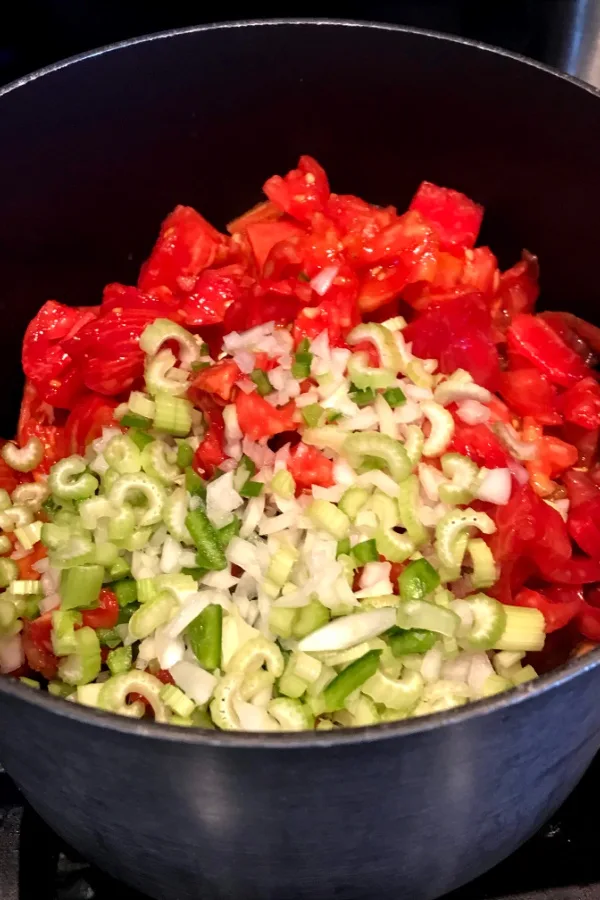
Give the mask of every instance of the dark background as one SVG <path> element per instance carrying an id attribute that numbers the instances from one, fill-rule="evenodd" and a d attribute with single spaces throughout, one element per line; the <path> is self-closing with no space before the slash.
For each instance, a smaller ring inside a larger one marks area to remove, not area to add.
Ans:
<path id="1" fill-rule="evenodd" d="M 440 30 L 496 44 L 572 71 L 569 64 L 577 45 L 582 22 L 597 0 L 397 0 L 393 2 L 348 2 L 342 6 L 336 3 L 325 2 L 313 7 L 309 2 L 285 4 L 284 8 L 256 2 L 239 5 L 182 2 L 178 0 L 135 2 L 131 0 L 20 0 L 0 0 L 0 84 L 8 82 L 39 67 L 95 47 L 145 33 L 209 22 L 280 16 L 288 17 L 327 17 L 368 19 Z"/>

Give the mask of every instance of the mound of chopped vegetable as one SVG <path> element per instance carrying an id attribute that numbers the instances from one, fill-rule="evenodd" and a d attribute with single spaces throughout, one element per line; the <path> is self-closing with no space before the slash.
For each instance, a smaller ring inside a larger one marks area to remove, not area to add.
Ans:
<path id="1" fill-rule="evenodd" d="M 0 476 L 0 671 L 62 698 L 122 715 L 185 726 L 254 731 L 323 729 L 374 724 L 448 709 L 519 686 L 557 656 L 549 632 L 560 635 L 563 656 L 582 640 L 600 641 L 600 478 L 597 463 L 600 391 L 593 367 L 599 331 L 568 313 L 532 313 L 538 292 L 536 259 L 530 255 L 502 274 L 489 247 L 474 247 L 484 210 L 461 193 L 423 182 L 403 216 L 351 196 L 331 194 L 325 173 L 311 157 L 301 157 L 298 169 L 265 182 L 267 199 L 218 233 L 193 209 L 179 205 L 168 217 L 136 287 L 108 284 L 99 307 L 71 308 L 49 300 L 29 325 L 22 345 L 26 383 L 16 441 L 1 446 Z"/>

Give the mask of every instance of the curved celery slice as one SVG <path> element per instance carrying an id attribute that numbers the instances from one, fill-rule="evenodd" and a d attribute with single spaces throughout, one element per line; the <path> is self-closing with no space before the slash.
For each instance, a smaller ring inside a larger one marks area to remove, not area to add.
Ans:
<path id="1" fill-rule="evenodd" d="M 98 700 L 100 708 L 124 715 L 132 715 L 126 701 L 128 696 L 132 693 L 137 693 L 146 699 L 153 709 L 155 721 L 164 723 L 168 721 L 168 712 L 160 697 L 163 686 L 159 679 L 144 671 L 138 670 L 131 671 L 111 677 L 104 684 Z"/>
<path id="2" fill-rule="evenodd" d="M 168 485 L 173 484 L 180 475 L 180 471 L 176 461 L 177 459 L 177 453 L 176 449 L 170 447 L 163 441 L 157 440 L 150 443 L 145 446 L 141 453 L 140 458 L 141 467 L 146 474 L 163 484 Z"/>
<path id="3" fill-rule="evenodd" d="M 368 365 L 368 355 L 362 351 L 352 354 L 348 362 L 348 373 L 353 384 L 360 390 L 373 389 L 373 390 L 387 388 L 393 384 L 396 378 L 396 372 L 388 368 L 374 367 Z"/>
<path id="4" fill-rule="evenodd" d="M 454 420 L 450 412 L 434 401 L 422 401 L 421 408 L 423 414 L 430 423 L 431 427 L 430 433 L 423 446 L 423 454 L 427 457 L 438 457 L 444 452 L 450 443 L 454 434 L 455 426 Z"/>
<path id="5" fill-rule="evenodd" d="M 383 462 L 394 480 L 399 483 L 409 476 L 412 469 L 412 465 L 404 447 L 400 442 L 386 435 L 367 431 L 349 435 L 345 440 L 341 451 L 347 458 L 351 465 L 356 469 L 369 457 Z"/>
<path id="6" fill-rule="evenodd" d="M 348 535 L 350 528 L 350 520 L 345 513 L 331 502 L 324 500 L 315 500 L 307 510 L 307 514 L 316 527 L 329 533 L 339 541 Z"/>
<path id="7" fill-rule="evenodd" d="M 452 611 L 423 600 L 409 600 L 399 604 L 397 611 L 396 623 L 401 629 L 410 630 L 414 629 L 432 631 L 451 638 L 456 632 L 460 623 L 460 618 Z"/>
<path id="8" fill-rule="evenodd" d="M 179 325 L 168 319 L 158 318 L 146 327 L 140 336 L 139 343 L 141 349 L 150 356 L 155 356 L 166 341 L 175 342 L 179 345 L 179 357 L 183 367 L 190 368 L 194 362 L 198 361 L 200 357 L 200 348 L 192 334 Z"/>
<path id="9" fill-rule="evenodd" d="M 268 672 L 276 678 L 280 677 L 284 670 L 284 659 L 278 645 L 261 636 L 248 641 L 234 654 L 225 667 L 227 672 L 250 672 L 265 665 Z"/>
<path id="10" fill-rule="evenodd" d="M 59 676 L 63 682 L 72 685 L 84 685 L 94 680 L 100 672 L 101 662 L 100 644 L 96 633 L 92 628 L 85 626 L 74 632 L 75 652 L 60 661 L 58 671 Z"/>
<path id="11" fill-rule="evenodd" d="M 492 534 L 496 529 L 494 522 L 487 514 L 468 508 L 464 510 L 454 509 L 443 516 L 438 523 L 435 530 L 436 546 L 438 557 L 442 565 L 450 569 L 455 569 L 461 565 L 467 543 L 464 538 L 474 528 L 485 534 Z"/>
<path id="12" fill-rule="evenodd" d="M 497 642 L 504 633 L 507 619 L 506 607 L 498 601 L 482 593 L 469 596 L 466 600 L 471 610 L 473 617 L 473 624 L 466 637 L 469 646 L 479 649 L 488 650 L 496 646 Z"/>
<path id="13" fill-rule="evenodd" d="M 273 716 L 283 731 L 296 731 L 309 730 L 314 727 L 314 716 L 308 707 L 301 703 L 298 699 L 285 698 L 281 697 L 270 701 L 267 707 L 269 714 Z"/>
<path id="14" fill-rule="evenodd" d="M 474 497 L 477 477 L 479 472 L 477 465 L 471 460 L 459 453 L 447 453 L 442 456 L 441 463 L 443 473 L 452 480 L 450 484 L 442 484 L 439 488 L 439 496 L 441 501 L 449 505 L 465 504 L 470 502 Z"/>
<path id="15" fill-rule="evenodd" d="M 25 473 L 34 470 L 41 462 L 44 455 L 44 450 L 41 440 L 33 434 L 22 447 L 18 448 L 15 443 L 9 441 L 5 443 L 0 451 L 2 458 L 6 464 L 17 471 Z"/>
<path id="16" fill-rule="evenodd" d="M 90 473 L 86 471 L 87 465 L 85 461 L 81 456 L 74 455 L 57 461 L 52 468 L 48 477 L 48 485 L 52 493 L 60 499 L 84 500 L 94 494 L 99 484 L 97 479 Z"/>
<path id="17" fill-rule="evenodd" d="M 400 514 L 400 523 L 405 529 L 409 538 L 413 543 L 416 548 L 428 540 L 428 534 L 427 530 L 418 517 L 417 512 L 420 491 L 418 479 L 416 475 L 411 475 L 399 485 L 399 493 L 397 499 L 398 506 Z"/>
<path id="18" fill-rule="evenodd" d="M 424 683 L 421 675 L 415 671 L 407 671 L 400 680 L 391 678 L 378 670 L 361 688 L 362 692 L 376 702 L 394 710 L 407 712 L 414 708 L 422 695 Z"/>
<path id="19" fill-rule="evenodd" d="M 103 452 L 104 457 L 109 466 L 121 475 L 139 472 L 142 467 L 140 451 L 134 442 L 126 435 L 117 435 L 110 440 Z"/>
<path id="20" fill-rule="evenodd" d="M 383 324 L 375 323 L 362 323 L 354 328 L 347 336 L 347 343 L 352 346 L 365 341 L 372 343 L 378 351 L 382 368 L 391 370 L 394 375 L 402 370 L 402 357 L 399 351 L 392 331 Z"/>
<path id="21" fill-rule="evenodd" d="M 470 540 L 467 545 L 467 552 L 470 556 L 473 568 L 471 579 L 474 588 L 479 589 L 490 587 L 496 582 L 498 575 L 498 570 L 492 552 L 489 547 L 483 539 L 478 538 Z"/>
<path id="22" fill-rule="evenodd" d="M 161 484 L 144 473 L 133 473 L 133 474 L 118 476 L 111 488 L 108 496 L 111 503 L 118 507 L 135 497 L 138 492 L 144 495 L 147 506 L 139 511 L 138 526 L 144 527 L 156 524 L 161 521 L 164 504 L 167 497 L 166 491 Z"/>

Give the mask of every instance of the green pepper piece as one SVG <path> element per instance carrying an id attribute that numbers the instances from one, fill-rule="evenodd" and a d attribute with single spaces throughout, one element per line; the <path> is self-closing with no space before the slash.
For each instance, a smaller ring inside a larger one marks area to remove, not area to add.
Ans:
<path id="1" fill-rule="evenodd" d="M 329 683 L 322 694 L 325 705 L 325 711 L 332 712 L 343 708 L 348 696 L 363 685 L 368 679 L 374 675 L 378 668 L 381 650 L 370 650 L 358 659 L 351 663 Z"/>
<path id="2" fill-rule="evenodd" d="M 221 660 L 222 618 L 223 611 L 221 606 L 217 604 L 210 604 L 188 626 L 187 635 L 191 648 L 201 666 L 210 672 L 220 667 Z"/>
<path id="3" fill-rule="evenodd" d="M 410 563 L 401 573 L 398 580 L 400 595 L 402 600 L 422 600 L 436 588 L 440 583 L 440 579 L 437 572 L 426 559 L 419 559 Z"/>
<path id="4" fill-rule="evenodd" d="M 204 510 L 198 508 L 187 514 L 185 522 L 197 549 L 197 566 L 210 570 L 221 570 L 227 567 L 227 561 L 220 543 L 218 532 L 213 526 Z"/>
<path id="5" fill-rule="evenodd" d="M 395 626 L 386 633 L 393 655 L 396 657 L 412 654 L 422 654 L 435 645 L 440 635 L 428 630 L 420 629 L 402 629 Z"/>

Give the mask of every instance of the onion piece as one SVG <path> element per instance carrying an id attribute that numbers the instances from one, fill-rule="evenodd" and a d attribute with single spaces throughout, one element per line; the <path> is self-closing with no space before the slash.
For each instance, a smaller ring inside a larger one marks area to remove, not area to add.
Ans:
<path id="1" fill-rule="evenodd" d="M 24 663 L 25 659 L 22 642 L 20 634 L 0 638 L 0 673 L 7 674 L 17 669 Z"/>
<path id="2" fill-rule="evenodd" d="M 512 487 L 512 480 L 510 470 L 507 468 L 483 469 L 481 471 L 483 477 L 476 491 L 476 497 L 480 500 L 489 502 L 498 505 L 506 505 L 510 499 Z"/>
<path id="3" fill-rule="evenodd" d="M 536 442 L 522 441 L 518 433 L 509 423 L 497 422 L 493 427 L 494 431 L 503 443 L 518 460 L 532 460 L 537 454 Z"/>
<path id="4" fill-rule="evenodd" d="M 339 266 L 327 266 L 318 273 L 310 282 L 311 288 L 320 296 L 324 296 L 331 286 L 339 271 Z"/>
<path id="5" fill-rule="evenodd" d="M 470 425 L 474 425 L 486 422 L 490 419 L 491 415 L 489 408 L 477 400 L 465 400 L 458 404 L 456 415 L 462 421 Z"/>
<path id="6" fill-rule="evenodd" d="M 198 665 L 191 662 L 182 660 L 173 665 L 169 670 L 177 686 L 199 705 L 206 704 L 209 700 L 217 683 L 215 676 L 203 669 Z"/>
<path id="7" fill-rule="evenodd" d="M 394 625 L 396 620 L 396 608 L 383 608 L 376 610 L 353 614 L 337 618 L 326 625 L 310 634 L 299 642 L 298 649 L 305 652 L 319 652 L 343 650 L 376 637 Z"/>

